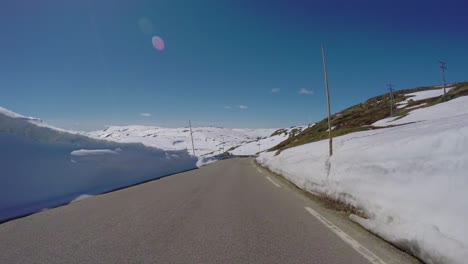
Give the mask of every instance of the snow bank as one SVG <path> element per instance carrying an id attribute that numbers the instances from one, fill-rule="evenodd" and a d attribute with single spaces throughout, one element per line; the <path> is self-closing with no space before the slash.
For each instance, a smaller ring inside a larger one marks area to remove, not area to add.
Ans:
<path id="1" fill-rule="evenodd" d="M 23 215 L 39 211 L 44 208 L 49 208 L 68 203 L 83 194 L 94 195 L 175 173 L 195 168 L 197 160 L 184 150 L 170 151 L 147 147 L 141 144 L 126 144 L 93 139 L 85 136 L 51 128 L 44 124 L 40 125 L 36 124 L 36 119 L 26 118 L 18 114 L 0 108 L 0 222 Z"/>
<path id="2" fill-rule="evenodd" d="M 0 107 L 0 114 L 2 114 L 9 117 L 16 118 L 29 118 L 24 116 L 7 109 L 2 107 Z"/>
<path id="3" fill-rule="evenodd" d="M 17 119 L 20 119 L 32 124 L 37 125 L 35 126 L 45 127 L 58 131 L 65 132 L 73 134 L 77 134 L 79 132 L 65 130 L 63 129 L 52 126 L 46 123 L 42 120 L 38 118 L 32 117 L 28 117 L 14 112 L 8 109 L 1 107 L 0 108 L 0 115 L 1 115 Z"/>
<path id="4" fill-rule="evenodd" d="M 321 141 L 285 150 L 278 157 L 271 153 L 264 153 L 256 160 L 270 169 L 285 176 L 298 186 L 310 192 L 324 194 L 362 209 L 370 219 L 351 218 L 366 228 L 399 246 L 408 250 L 428 263 L 465 263 L 468 258 L 468 173 L 468 97 L 462 97 L 451 101 L 431 107 L 413 111 L 409 116 L 394 122 L 419 122 L 397 127 L 348 134 L 334 139 L 334 155 L 328 159 L 328 140 Z"/>
<path id="5" fill-rule="evenodd" d="M 94 197 L 94 195 L 84 194 L 82 195 L 80 195 L 71 201 L 70 203 L 72 203 L 87 199 L 93 197 Z"/>
<path id="6" fill-rule="evenodd" d="M 80 150 L 75 150 L 70 153 L 73 156 L 79 156 L 96 155 L 115 154 L 119 154 L 118 151 L 111 150 L 107 149 L 89 150 L 82 149 Z"/>

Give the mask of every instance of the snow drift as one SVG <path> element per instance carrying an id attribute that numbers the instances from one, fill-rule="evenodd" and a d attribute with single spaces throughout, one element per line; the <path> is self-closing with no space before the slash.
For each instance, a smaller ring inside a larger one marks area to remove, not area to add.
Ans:
<path id="1" fill-rule="evenodd" d="M 93 139 L 82 135 L 52 128 L 38 119 L 25 117 L 0 107 L 0 222 L 23 215 L 67 203 L 83 195 L 94 195 L 175 173 L 195 168 L 197 159 L 189 154 L 185 150 L 171 151 L 148 147 L 141 144 L 126 144 Z"/>
<path id="2" fill-rule="evenodd" d="M 321 194 L 343 201 L 361 209 L 370 219 L 363 219 L 356 216 L 350 216 L 353 220 L 392 243 L 407 250 L 428 263 L 466 263 L 468 257 L 468 159 L 468 97 L 462 97 L 430 107 L 415 110 L 405 117 L 397 120 L 390 119 L 377 122 L 382 125 L 413 123 L 401 126 L 349 134 L 334 139 L 334 155 L 328 159 L 328 140 L 316 142 L 288 149 L 276 156 L 271 151 L 260 155 L 257 161 L 275 172 L 283 175 L 299 187 L 313 193 Z"/>

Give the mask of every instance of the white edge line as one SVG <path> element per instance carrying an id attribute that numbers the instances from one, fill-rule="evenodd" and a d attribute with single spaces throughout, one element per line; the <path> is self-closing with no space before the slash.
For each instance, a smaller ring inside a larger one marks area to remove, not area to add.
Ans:
<path id="1" fill-rule="evenodd" d="M 341 239 L 348 244 L 365 258 L 373 264 L 387 264 L 385 262 L 373 253 L 368 249 L 363 246 L 362 245 L 329 221 L 317 212 L 309 207 L 304 207 L 310 214 L 316 218 L 337 235 Z"/>
<path id="2" fill-rule="evenodd" d="M 257 170 L 258 172 L 263 174 L 263 173 L 258 167 Z"/>
<path id="3" fill-rule="evenodd" d="M 281 188 L 281 186 L 275 182 L 268 176 L 265 177 L 270 181 L 270 182 L 276 186 L 276 187 Z"/>

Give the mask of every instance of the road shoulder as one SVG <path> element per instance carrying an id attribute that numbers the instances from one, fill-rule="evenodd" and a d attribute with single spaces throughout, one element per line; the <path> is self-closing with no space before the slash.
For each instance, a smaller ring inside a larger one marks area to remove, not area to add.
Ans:
<path id="1" fill-rule="evenodd" d="M 259 164 L 253 158 L 251 164 L 257 169 L 260 170 L 262 174 L 269 177 L 281 186 L 281 189 L 290 193 L 303 201 L 305 208 L 310 208 L 334 225 L 386 263 L 389 264 L 403 263 L 408 264 L 415 264 L 422 263 L 416 258 L 402 251 L 374 234 L 363 228 L 361 226 L 349 219 L 350 214 L 348 210 L 336 210 L 328 204 L 326 200 L 322 199 L 299 188 L 283 176 L 272 172 Z"/>

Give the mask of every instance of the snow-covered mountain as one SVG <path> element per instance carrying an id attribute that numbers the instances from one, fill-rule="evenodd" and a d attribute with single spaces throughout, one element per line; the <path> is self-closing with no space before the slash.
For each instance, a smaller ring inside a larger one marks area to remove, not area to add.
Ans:
<path id="1" fill-rule="evenodd" d="M 273 132 L 270 136 L 264 137 L 260 139 L 247 142 L 241 144 L 228 150 L 229 153 L 235 155 L 254 155 L 265 151 L 277 145 L 282 142 L 288 138 L 296 135 L 301 132 L 305 129 L 314 125 L 312 124 L 310 125 L 296 126 L 288 128 L 283 129 L 279 129 Z"/>
<path id="2" fill-rule="evenodd" d="M 1 107 L 0 110 L 0 222 L 19 216 L 67 203 L 77 198 L 101 193 L 186 170 L 196 168 L 197 159 L 189 154 L 184 150 L 164 150 L 156 148 L 152 148 L 139 144 L 120 143 L 94 139 L 79 133 L 74 133 L 52 127 L 36 118 L 26 117 Z"/>
<path id="3" fill-rule="evenodd" d="M 104 130 L 91 132 L 86 134 L 92 137 L 120 142 L 135 142 L 142 143 L 148 146 L 155 147 L 167 150 L 188 150 L 192 155 L 192 144 L 189 127 L 179 128 L 166 128 L 150 126 L 112 126 Z M 239 146 L 260 140 L 269 138 L 278 129 L 234 129 L 215 127 L 192 127 L 195 155 L 198 157 L 205 157 L 217 155 Z M 249 151 L 243 151 L 241 155 L 252 155 L 258 152 L 258 147 Z M 275 143 L 284 137 L 273 137 Z M 234 151 L 233 154 L 241 154 L 239 151 Z"/>

